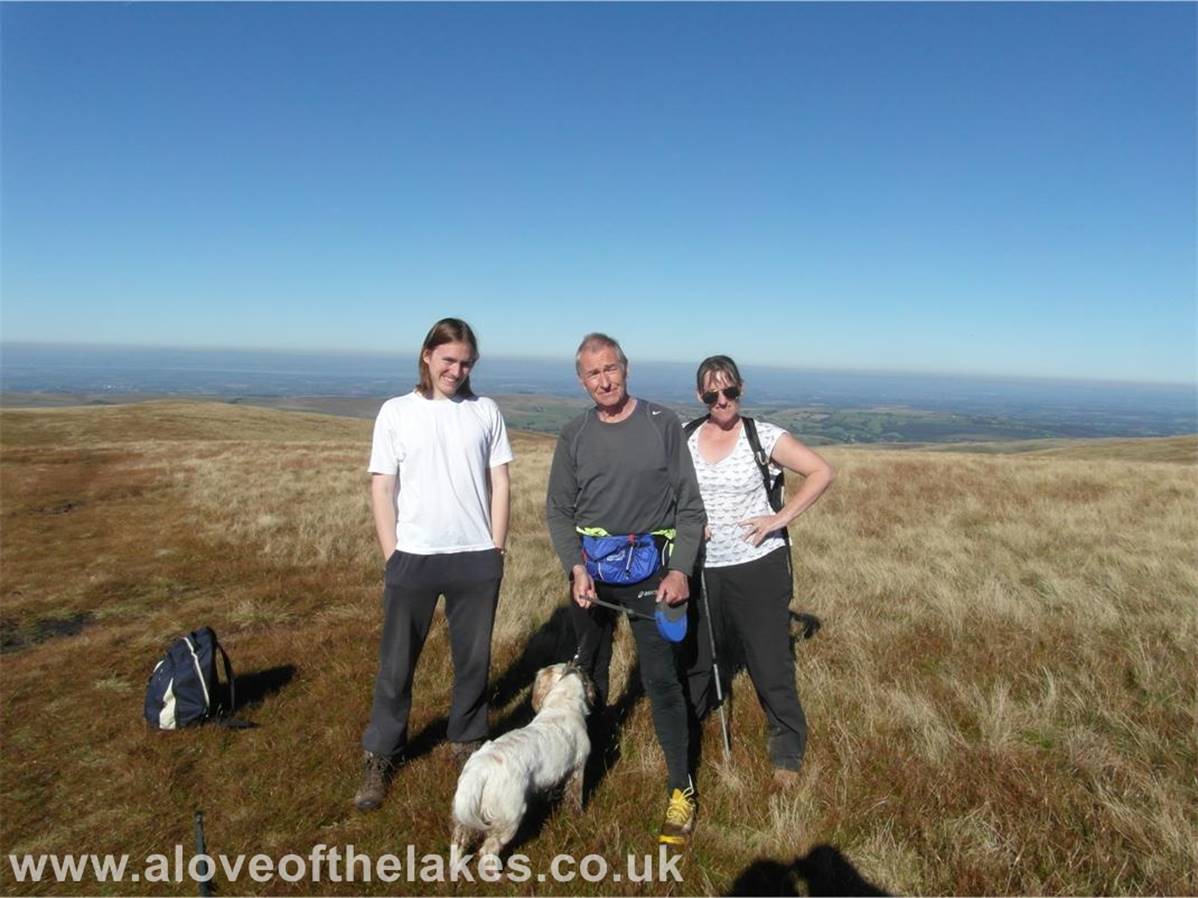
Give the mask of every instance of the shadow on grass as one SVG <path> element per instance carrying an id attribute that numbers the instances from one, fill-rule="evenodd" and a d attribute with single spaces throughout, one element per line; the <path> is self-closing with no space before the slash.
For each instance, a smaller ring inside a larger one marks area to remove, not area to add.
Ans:
<path id="1" fill-rule="evenodd" d="M 490 688 L 488 699 L 492 708 L 498 708 L 506 705 L 531 684 L 538 670 L 553 663 L 568 660 L 574 653 L 574 636 L 566 607 L 559 607 L 553 614 L 526 642 L 520 656 L 496 678 Z M 407 743 L 405 755 L 407 762 L 411 762 L 429 753 L 447 738 L 448 717 L 442 715 L 429 722 Z M 533 717 L 529 704 L 526 700 L 510 712 L 499 718 L 490 729 L 489 738 L 493 739 L 511 730 L 525 726 Z"/>
<path id="2" fill-rule="evenodd" d="M 552 664 L 570 660 L 576 652 L 576 637 L 567 607 L 562 606 L 527 640 L 521 653 L 494 681 L 489 694 L 491 707 L 503 707 L 530 686 L 539 670 Z M 644 695 L 638 661 L 630 671 L 622 694 L 615 703 L 595 713 L 587 723 L 592 746 L 584 778 L 584 804 L 590 797 L 620 758 L 620 737 L 636 704 Z M 504 850 L 509 854 L 537 836 L 561 800 L 562 794 L 558 792 L 531 797 L 528 810 L 514 839 Z M 408 742 L 405 754 L 409 763 L 427 754 L 446 739 L 448 718 L 441 716 L 429 722 Z M 488 737 L 493 739 L 528 724 L 533 717 L 530 701 L 525 700 L 494 722 Z"/>
<path id="3" fill-rule="evenodd" d="M 562 606 L 556 609 L 548 621 L 531 636 L 520 656 L 498 679 L 492 691 L 492 705 L 499 706 L 508 703 L 531 683 L 540 669 L 549 665 L 570 660 L 577 650 L 577 640 L 568 607 Z M 623 692 L 615 703 L 596 711 L 588 721 L 588 733 L 591 739 L 592 747 L 584 779 L 584 803 L 589 798 L 619 759 L 621 734 L 633 709 L 644 693 L 638 660 L 630 670 Z M 525 701 L 498 721 L 492 729 L 492 738 L 528 724 L 534 716 L 529 702 Z M 525 827 L 534 813 L 532 808 L 525 820 Z"/>
<path id="4" fill-rule="evenodd" d="M 616 702 L 599 712 L 590 722 L 589 730 L 592 742 L 592 749 L 584 778 L 584 804 L 596 790 L 608 773 L 619 762 L 621 735 L 634 708 L 645 694 L 641 678 L 639 658 L 630 669 L 623 692 Z"/>
<path id="5" fill-rule="evenodd" d="M 258 705 L 267 697 L 279 691 L 293 679 L 297 668 L 293 665 L 287 664 L 248 673 L 236 673 L 235 678 L 235 690 L 237 702 L 237 711 Z"/>
<path id="6" fill-rule="evenodd" d="M 576 636 L 567 606 L 562 606 L 528 639 L 521 653 L 495 681 L 489 694 L 492 707 L 503 707 L 530 686 L 539 670 L 553 664 L 570 660 L 577 650 Z M 594 713 L 587 724 L 592 746 L 584 778 L 584 804 L 619 760 L 621 734 L 633 709 L 644 693 L 638 663 L 631 669 L 623 692 L 615 703 Z M 528 810 L 514 839 L 505 849 L 509 854 L 537 836 L 560 802 L 562 795 L 558 792 L 531 797 Z M 489 736 L 495 738 L 528 724 L 534 715 L 527 699 L 496 721 Z M 416 739 L 423 739 L 438 723 L 443 738 L 444 720 L 428 725 Z"/>
<path id="7" fill-rule="evenodd" d="M 443 715 L 429 721 L 415 736 L 408 740 L 404 752 L 405 761 L 409 763 L 429 754 L 432 750 L 445 741 L 447 737 L 448 718 Z"/>
<path id="8" fill-rule="evenodd" d="M 770 860 L 758 860 L 741 873 L 726 894 L 741 896 L 871 896 L 886 896 L 890 894 L 861 876 L 850 860 L 838 848 L 822 843 L 811 849 L 806 856 L 797 857 L 790 865 Z"/>
<path id="9" fill-rule="evenodd" d="M 588 731 L 593 745 L 584 775 L 584 813 L 590 798 L 620 757 L 620 736 L 633 709 L 644 694 L 637 662 L 630 671 L 627 684 L 616 703 L 598 712 L 588 722 Z M 535 796 L 530 799 L 528 810 L 513 841 L 505 849 L 506 854 L 516 851 L 524 844 L 536 838 L 561 801 L 562 791 L 558 790 L 548 794 Z"/>
<path id="10" fill-rule="evenodd" d="M 15 621 L 6 618 L 0 620 L 0 654 L 14 652 L 56 637 L 77 635 L 96 621 L 94 615 L 88 612 L 79 612 L 60 617 L 48 616 L 34 620 L 29 626 L 22 627 Z"/>
<path id="11" fill-rule="evenodd" d="M 532 683 L 538 670 L 553 664 L 570 660 L 576 649 L 576 641 L 567 606 L 557 607 L 551 616 L 526 642 L 520 655 L 495 681 L 491 689 L 490 700 L 491 707 L 501 707 L 507 704 Z M 500 720 L 492 730 L 492 738 L 509 730 L 525 725 L 532 716 L 527 703 L 522 703 L 518 709 Z"/>

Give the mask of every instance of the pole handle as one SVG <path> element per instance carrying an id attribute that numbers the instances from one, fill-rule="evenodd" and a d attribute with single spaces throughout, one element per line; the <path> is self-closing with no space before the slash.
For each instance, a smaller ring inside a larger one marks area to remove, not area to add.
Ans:
<path id="1" fill-rule="evenodd" d="M 207 855 L 204 831 L 204 814 L 201 809 L 197 809 L 194 814 L 195 840 L 196 855 Z M 202 898 L 210 898 L 212 891 L 211 883 L 212 871 L 207 862 L 202 862 L 200 874 L 197 883 L 198 895 Z"/>

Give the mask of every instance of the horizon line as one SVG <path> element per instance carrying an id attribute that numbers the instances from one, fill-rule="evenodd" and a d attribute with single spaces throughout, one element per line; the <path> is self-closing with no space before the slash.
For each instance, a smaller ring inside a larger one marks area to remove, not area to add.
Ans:
<path id="1" fill-rule="evenodd" d="M 1179 388 L 1198 390 L 1198 375 L 1191 381 L 1139 380 L 1073 375 L 1035 375 L 941 369 L 920 369 L 829 367 L 765 364 L 745 364 L 742 368 L 851 375 L 858 374 L 889 376 L 967 377 L 975 379 L 1131 385 Z M 5 347 L 168 350 L 191 352 L 249 352 L 269 354 L 318 355 L 397 358 L 418 352 L 418 347 L 395 350 L 301 347 L 161 344 L 130 342 L 97 342 L 34 340 L 0 340 L 0 357 Z M 480 354 L 481 359 L 491 358 L 518 361 L 562 362 L 573 366 L 573 354 L 524 354 L 497 352 Z M 693 367 L 695 363 L 666 359 L 642 359 L 639 364 L 672 365 Z M 636 360 L 630 360 L 630 368 L 638 364 Z"/>

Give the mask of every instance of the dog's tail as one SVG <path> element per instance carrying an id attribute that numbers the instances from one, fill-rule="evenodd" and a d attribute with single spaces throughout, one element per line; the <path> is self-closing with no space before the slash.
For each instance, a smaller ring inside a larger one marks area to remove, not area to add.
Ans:
<path id="1" fill-rule="evenodd" d="M 456 823 L 469 829 L 482 832 L 490 828 L 491 820 L 484 810 L 484 800 L 486 793 L 486 774 L 481 764 L 467 764 L 459 779 L 453 802 L 453 816 Z"/>
<path id="2" fill-rule="evenodd" d="M 490 758 L 476 754 L 466 766 L 459 779 L 453 802 L 453 815 L 455 823 L 478 832 L 502 831 L 517 826 L 524 814 L 526 802 L 523 782 Z"/>

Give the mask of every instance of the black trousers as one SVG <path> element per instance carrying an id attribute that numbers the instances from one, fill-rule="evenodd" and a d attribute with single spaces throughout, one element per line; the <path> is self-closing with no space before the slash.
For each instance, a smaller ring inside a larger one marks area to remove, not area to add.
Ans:
<path id="1" fill-rule="evenodd" d="M 807 747 L 807 722 L 796 690 L 794 657 L 791 650 L 789 605 L 791 586 L 786 554 L 790 548 L 782 547 L 761 558 L 744 564 L 703 569 L 722 675 L 729 677 L 728 661 L 734 654 L 742 655 L 767 720 L 769 757 L 774 766 L 798 771 Z M 702 598 L 691 600 L 697 606 L 691 624 L 700 630 L 687 674 L 688 690 L 697 718 L 701 719 L 718 704 L 710 656 L 710 640 L 701 614 Z M 728 682 L 721 684 L 727 694 Z"/>
<path id="2" fill-rule="evenodd" d="M 454 743 L 484 739 L 488 732 L 486 691 L 490 662 L 491 639 L 504 560 L 497 549 L 438 555 L 421 555 L 397 551 L 387 560 L 383 598 L 384 624 L 379 650 L 379 667 L 375 682 L 371 720 L 361 740 L 365 750 L 388 757 L 402 750 L 406 744 L 412 680 L 419 656 L 427 637 L 438 597 L 444 594 L 454 675 L 447 739 Z"/>
<path id="3" fill-rule="evenodd" d="M 683 684 L 683 673 L 676 646 L 661 635 L 652 617 L 654 612 L 656 591 L 666 570 L 635 584 L 620 586 L 595 582 L 598 598 L 650 615 L 650 619 L 628 617 L 636 644 L 642 684 L 649 699 L 657 738 L 665 756 L 668 773 L 667 790 L 684 789 L 690 785 L 688 757 L 688 711 Z M 613 631 L 617 612 L 597 606 L 585 610 L 571 601 L 571 613 L 578 644 L 578 663 L 594 680 L 600 706 L 607 704 Z"/>

